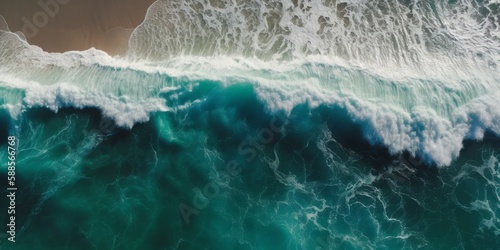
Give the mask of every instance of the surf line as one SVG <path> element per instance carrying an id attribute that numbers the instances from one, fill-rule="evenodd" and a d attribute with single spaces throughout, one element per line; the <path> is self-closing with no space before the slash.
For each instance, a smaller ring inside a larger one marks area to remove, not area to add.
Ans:
<path id="1" fill-rule="evenodd" d="M 287 119 L 285 115 L 278 112 L 271 120 L 268 127 L 260 129 L 257 134 L 257 138 L 249 138 L 248 141 L 244 141 L 240 143 L 237 149 L 239 154 L 247 156 L 246 161 L 248 164 L 257 158 L 257 150 L 262 150 L 264 146 L 275 140 L 275 134 L 280 133 L 284 130 L 284 128 L 287 123 Z M 205 185 L 203 190 L 196 188 L 193 189 L 195 195 L 192 200 L 193 207 L 182 202 L 178 207 L 180 213 L 186 225 L 190 225 L 190 217 L 193 215 L 198 215 L 202 209 L 206 208 L 210 202 L 210 200 L 216 197 L 221 192 L 218 184 L 213 181 Z M 239 162 L 235 160 L 232 160 L 226 164 L 226 170 L 219 173 L 226 176 L 225 178 L 229 180 L 239 175 L 243 170 Z"/>

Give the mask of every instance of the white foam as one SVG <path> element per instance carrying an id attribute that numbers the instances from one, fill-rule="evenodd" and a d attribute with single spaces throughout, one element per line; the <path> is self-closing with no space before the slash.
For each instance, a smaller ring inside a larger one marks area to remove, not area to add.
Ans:
<path id="1" fill-rule="evenodd" d="M 192 1 L 158 1 L 149 9 L 146 20 L 135 30 L 130 42 L 130 50 L 126 58 L 115 58 L 95 49 L 80 52 L 48 53 L 35 46 L 30 45 L 12 33 L 0 31 L 0 83 L 2 106 L 15 116 L 25 109 L 38 106 L 47 107 L 55 111 L 63 107 L 96 107 L 102 109 L 104 115 L 114 118 L 119 125 L 131 128 L 135 123 L 147 121 L 151 113 L 176 108 L 183 109 L 203 100 L 194 100 L 179 107 L 166 107 L 159 94 L 180 91 L 190 91 L 189 86 L 198 80 L 209 79 L 220 81 L 225 85 L 241 82 L 252 82 L 258 95 L 271 111 L 282 110 L 289 112 L 299 104 L 306 103 L 313 108 L 323 104 L 340 106 L 348 111 L 354 121 L 362 125 L 366 138 L 373 144 L 383 144 L 394 154 L 408 151 L 440 166 L 449 165 L 459 154 L 464 139 L 482 139 L 486 130 L 500 135 L 500 76 L 497 65 L 500 61 L 500 29 L 493 24 L 499 20 L 495 15 L 483 17 L 476 6 L 466 2 L 437 4 L 435 12 L 425 3 L 407 6 L 397 1 L 344 1 L 325 6 L 324 1 L 301 1 L 297 7 L 289 1 L 249 1 L 238 2 L 221 0 L 224 6 L 211 6 L 207 1 L 197 5 Z M 9 93 L 14 89 L 20 93 Z"/>
<path id="2" fill-rule="evenodd" d="M 354 121 L 362 125 L 366 139 L 372 143 L 386 146 L 393 155 L 407 151 L 414 155 L 420 155 L 427 163 L 435 163 L 439 166 L 450 165 L 453 160 L 457 158 L 463 146 L 462 141 L 466 139 L 481 140 L 487 130 L 500 136 L 500 88 L 494 87 L 494 83 L 482 79 L 475 82 L 430 82 L 423 80 L 408 79 L 401 82 L 377 82 L 369 75 L 362 78 L 354 71 L 342 72 L 335 72 L 335 68 L 327 68 L 332 74 L 315 75 L 316 70 L 308 68 L 309 78 L 291 79 L 283 76 L 293 77 L 293 72 L 301 72 L 298 68 L 292 72 L 284 73 L 274 79 L 259 79 L 256 85 L 256 91 L 260 98 L 267 103 L 267 107 L 274 110 L 284 110 L 289 113 L 298 104 L 306 103 L 312 108 L 324 104 L 338 106 L 346 109 Z M 480 91 L 481 86 L 489 86 L 487 91 Z M 471 91 L 470 85 L 474 86 Z M 432 87 L 427 86 L 432 83 Z"/>
<path id="3" fill-rule="evenodd" d="M 113 118 L 118 126 L 130 128 L 136 123 L 149 121 L 150 113 L 169 110 L 164 105 L 164 100 L 156 98 L 152 98 L 148 100 L 135 103 L 124 102 L 114 97 L 109 97 L 103 96 L 99 93 L 94 93 L 82 91 L 75 87 L 62 84 L 61 85 L 48 87 L 33 86 L 27 89 L 24 101 L 27 108 L 40 106 L 49 108 L 56 112 L 61 108 L 66 107 L 73 107 L 77 108 L 94 107 L 101 109 L 104 116 Z"/>
<path id="4" fill-rule="evenodd" d="M 500 135 L 500 111 L 497 109 L 500 91 L 487 80 L 456 82 L 433 82 L 415 79 L 381 80 L 380 76 L 360 70 L 317 63 L 309 63 L 301 64 L 297 61 L 286 63 L 273 63 L 241 58 L 236 59 L 226 57 L 210 58 L 184 57 L 150 67 L 146 65 L 140 66 L 150 70 L 142 71 L 136 69 L 140 74 L 155 75 L 166 65 L 171 68 L 165 71 L 176 72 L 181 78 L 190 79 L 193 83 L 198 79 L 213 79 L 223 81 L 225 85 L 237 82 L 250 82 L 254 84 L 256 93 L 270 111 L 283 110 L 290 112 L 297 104 L 308 103 L 312 108 L 323 104 L 340 106 L 347 109 L 353 120 L 362 125 L 366 137 L 371 143 L 384 145 L 394 154 L 408 151 L 440 166 L 449 165 L 459 154 L 464 139 L 481 139 L 486 129 Z M 123 89 L 126 98 L 118 96 L 112 88 L 91 88 L 64 82 L 48 85 L 43 85 L 36 82 L 8 79 L 10 85 L 2 84 L 10 89 L 15 88 L 25 91 L 23 100 L 24 108 L 39 106 L 47 107 L 55 111 L 63 107 L 96 107 L 102 109 L 105 115 L 114 118 L 119 125 L 131 128 L 134 123 L 147 121 L 152 112 L 168 110 L 163 101 L 155 96 L 160 93 L 183 91 L 190 91 L 188 86 L 170 85 L 157 85 L 157 92 L 147 92 L 140 98 L 131 98 L 127 96 L 137 91 L 133 89 L 128 92 Z M 112 79 L 108 84 L 113 84 L 118 88 L 120 83 Z M 146 80 L 140 84 L 146 84 L 147 88 L 153 85 Z M 170 107 L 180 109 L 189 108 L 189 103 L 181 107 Z M 182 80 L 175 84 L 182 84 Z"/>
<path id="5" fill-rule="evenodd" d="M 4 87 L 17 89 L 23 91 L 24 95 L 22 99 L 22 103 L 16 102 L 14 104 L 8 103 L 1 106 L 7 109 L 12 117 L 16 118 L 24 111 L 30 108 L 37 107 L 43 107 L 48 108 L 55 112 L 62 108 L 72 107 L 81 109 L 91 107 L 101 109 L 104 116 L 114 119 L 117 125 L 126 128 L 132 128 L 134 124 L 148 121 L 151 113 L 170 110 L 164 104 L 165 100 L 160 98 L 152 97 L 138 101 L 132 101 L 128 98 L 122 98 L 108 94 L 89 91 L 64 83 L 51 86 L 43 86 L 36 82 L 23 82 L 9 77 L 8 84 L 0 84 L 0 88 Z"/>
<path id="6" fill-rule="evenodd" d="M 382 1 L 300 1 L 297 7 L 289 1 L 256 1 L 252 2 L 223 0 L 217 1 L 221 6 L 214 6 L 212 2 L 204 1 L 188 0 L 183 2 L 167 1 L 157 1 L 149 10 L 145 22 L 135 30 L 130 41 L 129 58 L 145 58 L 155 61 L 189 55 L 207 56 L 254 57 L 265 61 L 299 59 L 305 56 L 318 55 L 326 58 L 328 62 L 343 60 L 354 66 L 364 68 L 390 77 L 425 76 L 443 80 L 447 78 L 466 79 L 485 76 L 496 70 L 500 57 L 500 31 L 490 19 L 495 18 L 495 13 L 486 16 L 479 11 L 480 6 L 462 1 L 455 3 L 443 3 L 433 6 L 428 3 L 412 3 L 408 5 L 396 0 Z"/>

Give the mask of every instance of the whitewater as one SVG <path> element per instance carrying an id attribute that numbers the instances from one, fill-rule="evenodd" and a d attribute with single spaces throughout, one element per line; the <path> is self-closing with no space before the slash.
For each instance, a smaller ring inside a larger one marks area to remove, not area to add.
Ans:
<path id="1" fill-rule="evenodd" d="M 126 54 L 113 57 L 97 49 L 52 54 L 26 42 L 23 36 L 0 25 L 0 164 L 7 160 L 6 136 L 15 136 L 19 142 L 16 170 L 19 187 L 17 198 L 18 249 L 47 249 L 62 248 L 95 249 L 496 249 L 500 241 L 500 1 L 347 0 L 206 0 L 158 1 L 150 7 L 143 23 L 133 31 Z M 227 177 L 229 163 L 242 167 L 236 176 Z M 0 178 L 8 178 L 2 169 Z"/>
<path id="2" fill-rule="evenodd" d="M 115 58 L 95 49 L 81 52 L 48 53 L 35 46 L 29 45 L 18 36 L 7 31 L 1 31 L 0 101 L 2 109 L 7 109 L 14 119 L 32 107 L 47 107 L 54 111 L 64 107 L 95 107 L 101 109 L 103 115 L 114 119 L 119 126 L 130 128 L 136 123 L 149 121 L 150 113 L 189 108 L 190 103 L 170 107 L 163 98 L 172 99 L 204 80 L 216 81 L 225 86 L 245 81 L 253 84 L 257 94 L 271 112 L 284 111 L 288 113 L 297 105 L 306 103 L 312 108 L 321 105 L 339 106 L 347 110 L 352 120 L 363 125 L 365 138 L 375 145 L 384 145 L 393 154 L 409 152 L 439 166 L 449 165 L 459 154 L 464 139 L 481 140 L 486 130 L 500 136 L 500 98 L 499 72 L 500 42 L 498 3 L 461 1 L 446 3 L 419 1 L 409 3 L 394 1 L 291 1 L 240 2 L 236 1 L 184 1 L 180 3 L 158 1 L 149 9 L 145 22 L 135 29 L 127 56 Z"/>

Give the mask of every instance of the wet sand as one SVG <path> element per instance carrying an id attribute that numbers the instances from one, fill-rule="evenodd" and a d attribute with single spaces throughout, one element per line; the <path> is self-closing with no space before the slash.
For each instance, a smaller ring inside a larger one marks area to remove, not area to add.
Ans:
<path id="1" fill-rule="evenodd" d="M 103 50 L 112 55 L 122 54 L 127 50 L 128 40 L 134 28 L 138 26 L 143 21 L 148 8 L 155 0 L 0 0 L 0 14 L 4 18 L 12 32 L 22 31 L 30 44 L 34 44 L 49 52 L 61 52 L 73 50 L 85 50 L 93 47 Z"/>

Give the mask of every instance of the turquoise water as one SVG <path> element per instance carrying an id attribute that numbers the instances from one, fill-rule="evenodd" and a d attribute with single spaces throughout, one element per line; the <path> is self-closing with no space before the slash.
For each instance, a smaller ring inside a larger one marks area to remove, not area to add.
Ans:
<path id="1" fill-rule="evenodd" d="M 273 118 L 264 111 L 248 84 L 220 90 L 207 99 L 207 103 L 176 114 L 154 114 L 149 122 L 135 126 L 132 130 L 100 131 L 100 111 L 92 109 L 64 109 L 55 114 L 45 109 L 37 109 L 27 112 L 20 123 L 18 175 L 18 205 L 19 241 L 15 243 L 18 249 L 59 248 L 96 249 L 197 249 L 202 248 L 225 249 L 292 249 L 343 248 L 347 249 L 370 248 L 445 248 L 494 249 L 499 243 L 498 217 L 500 165 L 498 161 L 500 140 L 489 136 L 482 142 L 466 142 L 461 156 L 450 166 L 440 170 L 418 165 L 410 172 L 405 165 L 415 161 L 406 156 L 390 157 L 384 149 L 371 147 L 362 139 L 361 128 L 348 120 L 344 110 L 323 106 L 312 110 L 302 106 L 296 107 L 280 132 L 273 134 L 272 141 L 266 144 L 259 140 L 259 131 L 268 127 Z M 235 159 L 241 167 L 241 172 L 227 178 L 227 164 Z M 245 159 L 252 154 L 240 154 L 236 148 L 243 142 L 246 149 L 255 149 L 256 157 L 249 162 Z M 188 224 L 179 209 L 182 203 L 185 214 L 196 210 L 196 214 L 188 215 Z M 176 135 L 174 139 L 162 137 L 164 133 Z M 258 146 L 248 146 L 255 139 Z M 208 198 L 200 195 L 206 189 Z M 101 140 L 89 138 L 102 135 Z"/>
<path id="2" fill-rule="evenodd" d="M 257 1 L 182 1 L 158 1 L 150 8 L 145 22 L 134 31 L 127 56 L 113 58 L 95 48 L 82 52 L 48 53 L 28 44 L 13 33 L 0 30 L 0 166 L 8 166 L 8 136 L 16 136 L 16 243 L 0 235 L 0 247 L 7 249 L 497 249 L 500 244 L 500 98 L 498 1 Z M 7 191 L 2 191 L 0 223 L 9 224 Z M 7 183 L 7 167 L 1 167 L 0 178 Z"/>

